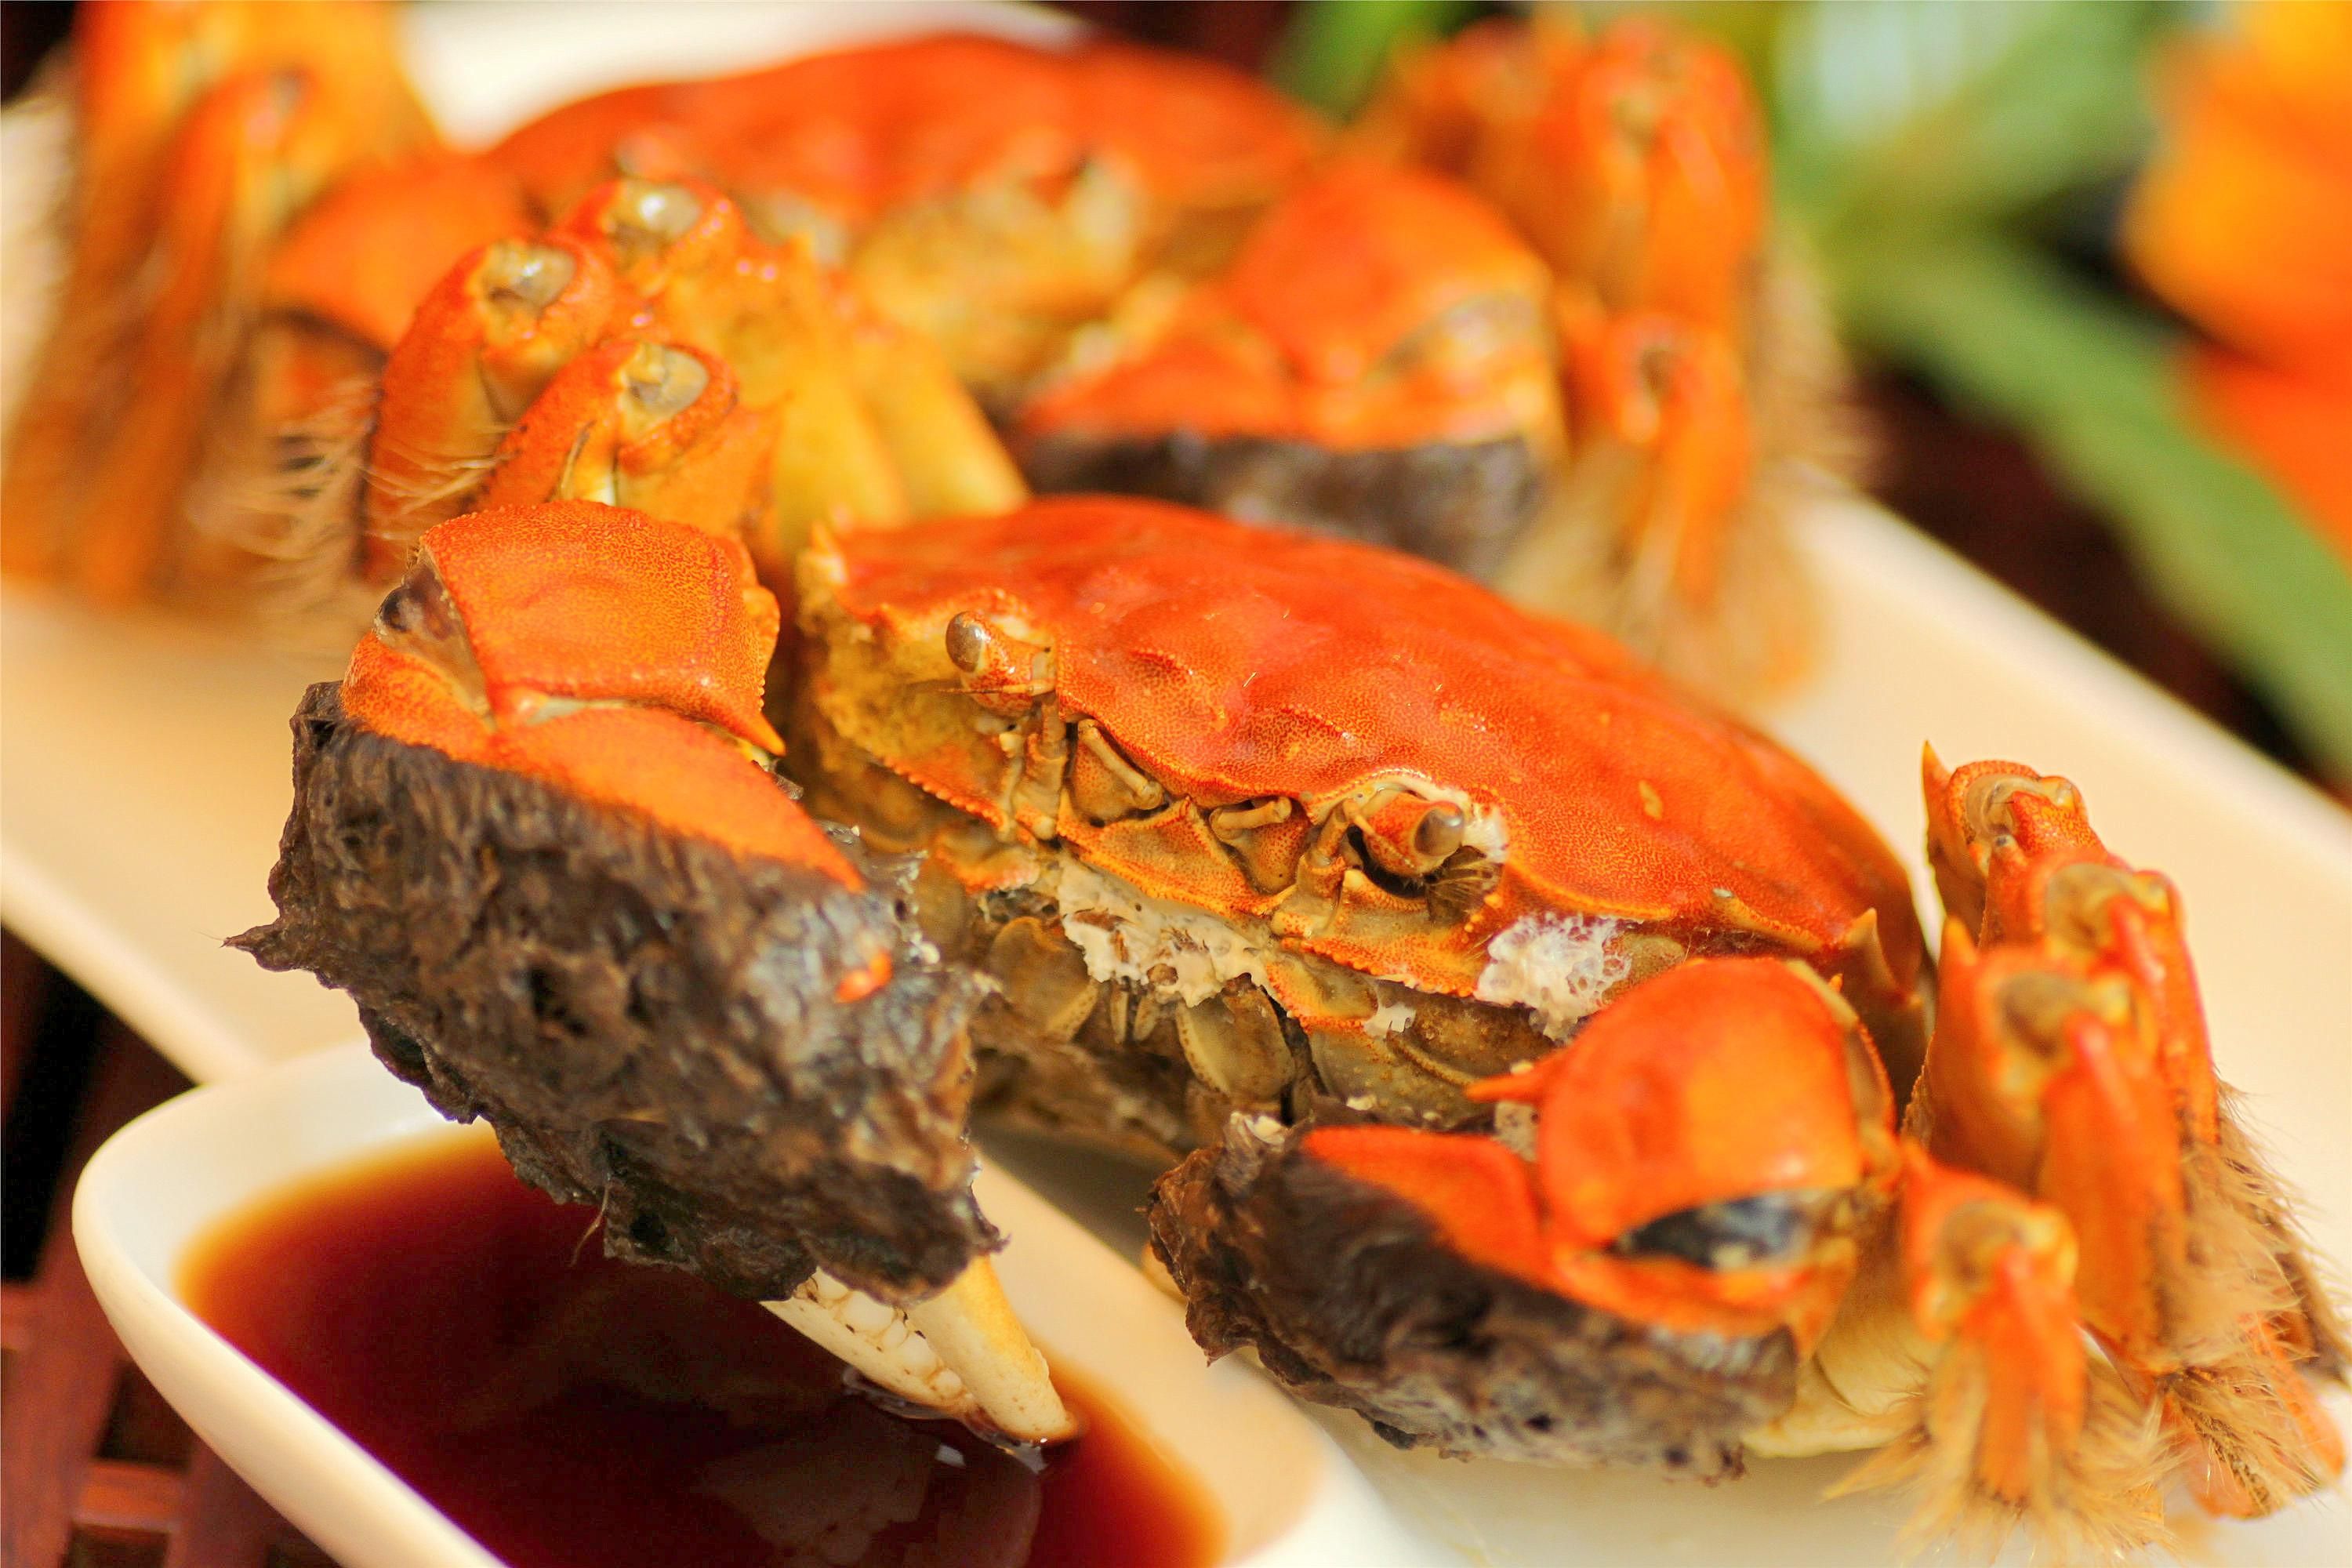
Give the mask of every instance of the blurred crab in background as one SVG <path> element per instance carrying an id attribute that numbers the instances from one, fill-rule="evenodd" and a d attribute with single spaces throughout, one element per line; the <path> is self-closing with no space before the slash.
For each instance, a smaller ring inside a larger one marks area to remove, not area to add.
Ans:
<path id="1" fill-rule="evenodd" d="M 391 570 L 414 527 L 353 552 L 353 529 L 386 527 L 383 508 L 347 509 L 362 471 L 378 489 L 423 484 L 387 413 L 415 365 L 390 363 L 437 276 L 472 247 L 554 224 L 615 175 L 720 193 L 769 266 L 806 273 L 772 350 L 849 438 L 903 462 L 940 420 L 961 483 L 941 494 L 917 474 L 843 473 L 838 492 L 782 490 L 779 514 L 887 517 L 1012 505 L 1019 490 L 931 373 L 940 357 L 1044 487 L 1123 489 L 1360 534 L 1494 577 L 1521 599 L 1603 624 L 1669 668 L 1734 695 L 1785 679 L 1803 660 L 1804 595 L 1778 525 L 1801 458 L 1823 456 L 1830 353 L 1765 248 L 1762 155 L 1747 88 L 1730 59 L 1695 39 L 1628 22 L 1589 42 L 1555 28 L 1496 25 L 1412 61 L 1332 158 L 1312 118 L 1244 77 L 1186 57 L 1088 40 L 1056 49 L 958 35 L 875 44 L 711 81 L 625 89 L 561 108 L 476 154 L 439 149 L 400 80 L 381 11 L 272 27 L 282 7 L 97 6 L 77 53 L 89 161 L 78 191 L 72 276 L 34 394 L 10 437 L 7 562 L 17 574 L 65 575 L 115 601 L 160 591 L 233 600 L 260 561 L 279 561 L 303 585 Z M 496 378 L 470 399 L 485 429 L 521 418 L 521 391 Z M 535 309 L 534 286 L 491 281 L 484 305 Z M 467 482 L 432 489 L 418 516 L 442 513 Z M 799 406 L 770 380 L 746 395 L 758 406 Z M 464 461 L 495 468 L 496 444 L 467 439 Z M 816 293 L 842 324 L 810 337 Z"/>
<path id="2" fill-rule="evenodd" d="M 1316 142 L 1308 117 L 1237 75 L 1182 57 L 1092 42 L 1051 51 L 984 37 L 937 37 L 813 58 L 726 80 L 620 91 L 563 108 L 478 153 L 438 148 L 397 73 L 390 10 L 381 6 L 131 4 L 86 13 L 74 58 L 85 159 L 74 196 L 70 274 L 56 327 L 11 436 L 5 513 L 12 573 L 70 577 L 101 599 L 248 594 L 257 557 L 287 562 L 303 583 L 394 573 L 421 521 L 481 484 L 549 372 L 606 328 L 681 341 L 724 329 L 750 403 L 821 423 L 867 459 L 829 470 L 834 490 L 801 495 L 779 474 L 777 508 L 855 520 L 1013 503 L 1023 492 L 1000 452 L 977 453 L 963 393 L 934 384 L 939 358 L 984 395 L 1024 373 L 1071 321 L 1091 319 L 1139 268 L 1202 250 L 1307 160 Z M 583 316 L 562 239 L 537 237 L 614 176 L 692 174 L 730 195 L 727 240 L 703 234 L 697 301 Z M 466 429 L 418 432 L 393 410 L 441 397 L 483 350 L 491 354 L 444 418 Z M 955 447 L 951 488 L 887 469 L 911 444 Z M 487 244 L 466 300 L 431 295 L 452 264 Z M 351 510 L 362 480 L 392 501 Z M 681 323 L 691 310 L 731 312 L 725 325 Z M 362 549 L 363 527 L 392 531 Z M 744 331 L 772 334 L 755 354 Z"/>
<path id="3" fill-rule="evenodd" d="M 1670 671 L 1734 697 L 1787 682 L 1807 658 L 1806 589 L 1785 535 L 1786 509 L 1853 444 L 1836 407 L 1837 356 L 1816 301 L 1769 243 L 1763 130 L 1752 92 L 1733 56 L 1693 33 L 1629 17 L 1588 38 L 1559 23 L 1496 20 L 1401 58 L 1330 163 L 1272 205 L 1228 270 L 1174 301 L 1142 289 L 1020 414 L 1014 448 L 1041 489 L 1136 490 L 1260 519 L 1311 523 L 1401 545 L 1495 581 L 1519 601 L 1599 625 Z"/>
<path id="4" fill-rule="evenodd" d="M 1437 567 L 1362 544 L 1242 525 L 1155 502 L 1071 497 L 992 516 L 819 533 L 798 562 L 800 647 L 762 719 L 758 679 L 779 613 L 732 537 L 577 500 L 472 514 L 432 528 L 340 686 L 315 688 L 297 721 L 297 796 L 272 888 L 281 916 L 242 944 L 353 991 L 382 1057 L 453 1114 L 490 1118 L 520 1171 L 561 1195 L 604 1205 L 607 1245 L 758 1294 L 900 1395 L 1033 1439 L 1064 1431 L 1049 1382 L 984 1268 L 996 1237 L 971 1204 L 968 1117 L 991 1112 L 1158 1159 L 1152 1243 L 1209 1351 L 1247 1348 L 1294 1392 L 1362 1413 L 1391 1441 L 1458 1452 L 1736 1475 L 1744 1456 L 1882 1447 L 1859 1479 L 1916 1484 L 1926 1531 L 2023 1521 L 2056 1545 L 2108 1553 L 2162 1539 L 2159 1487 L 2181 1473 L 2210 1509 L 2259 1514 L 2326 1483 L 2342 1452 L 2305 1377 L 2341 1378 L 2346 1349 L 2284 1198 L 2235 1125 L 2212 1069 L 2170 886 L 2105 854 L 2070 785 L 2006 763 L 1927 770 L 1931 857 L 1951 916 L 1932 1039 L 1923 1037 L 1924 954 L 1901 866 L 1851 809 L 1798 762 L 1581 628 L 1526 615 Z"/>

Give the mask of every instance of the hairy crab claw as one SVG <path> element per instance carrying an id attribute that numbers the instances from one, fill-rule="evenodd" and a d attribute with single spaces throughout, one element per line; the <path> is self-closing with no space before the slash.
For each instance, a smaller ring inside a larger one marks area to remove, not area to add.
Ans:
<path id="1" fill-rule="evenodd" d="M 1191 1298 L 1193 1331 L 1213 1350 L 1254 1346 L 1280 1379 L 1315 1397 L 1366 1411 L 1392 1442 L 1552 1460 L 1642 1462 L 1709 1478 L 1738 1472 L 1741 1436 L 1787 1405 L 1807 1356 L 1822 1339 L 1889 1203 L 1899 1166 L 1889 1086 L 1853 1013 L 1808 967 L 1763 957 L 1695 960 L 1633 986 L 1530 1070 L 1472 1086 L 1475 1099 L 1532 1106 L 1533 1161 L 1483 1131 L 1444 1133 L 1376 1124 L 1237 1130 L 1164 1178 L 1152 1214 L 1154 1244 Z"/>
<path id="2" fill-rule="evenodd" d="M 861 860 L 803 814 L 772 772 L 781 740 L 761 714 L 761 688 L 780 616 L 739 543 L 626 511 L 578 502 L 476 513 L 432 528 L 340 684 L 313 688 L 296 720 L 296 803 L 270 884 L 279 918 L 236 941 L 268 968 L 304 967 L 352 994 L 381 1059 L 454 1119 L 487 1118 L 518 1173 L 562 1200 L 597 1204 L 609 1252 L 688 1268 L 729 1289 L 759 1297 L 887 1388 L 1024 1442 L 1071 1433 L 1041 1358 L 1009 1312 L 985 1255 L 999 1243 L 970 1195 L 968 1019 L 982 983 L 930 963 Z"/>

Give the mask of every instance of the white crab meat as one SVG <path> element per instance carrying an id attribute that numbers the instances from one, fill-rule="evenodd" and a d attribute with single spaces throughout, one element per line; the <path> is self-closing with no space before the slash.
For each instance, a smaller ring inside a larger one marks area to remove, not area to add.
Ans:
<path id="1" fill-rule="evenodd" d="M 1077 1430 L 1050 1378 L 1045 1359 L 1021 1327 L 987 1258 L 979 1258 L 942 1292 L 906 1310 L 890 1305 L 819 1269 L 789 1299 L 766 1303 L 769 1310 L 879 1387 L 904 1401 L 1029 1444 L 1072 1437 Z"/>

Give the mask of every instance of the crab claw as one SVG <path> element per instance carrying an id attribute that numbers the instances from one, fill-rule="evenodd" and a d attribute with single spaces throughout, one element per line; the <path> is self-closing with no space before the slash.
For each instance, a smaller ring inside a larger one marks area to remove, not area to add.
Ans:
<path id="1" fill-rule="evenodd" d="M 723 360 L 701 351 L 626 338 L 600 344 L 558 373 L 501 444 L 478 500 L 482 509 L 563 499 L 591 500 L 680 521 L 732 540 L 759 510 L 772 446 L 772 420 L 740 405 L 735 378 Z"/>
<path id="2" fill-rule="evenodd" d="M 1855 1264 L 1850 1236 L 1860 1208 L 1874 1206 L 1893 1177 L 1892 1098 L 1880 1064 L 1851 1007 L 1803 966 L 1759 958 L 1686 963 L 1633 988 L 1591 1022 L 1573 1044 L 1523 1074 L 1472 1087 L 1473 1099 L 1536 1103 L 1536 1162 L 1555 1287 L 1635 1319 L 1686 1331 L 1755 1333 L 1786 1326 L 1801 1352 L 1816 1342 Z"/>
<path id="3" fill-rule="evenodd" d="M 1532 1163 L 1490 1136 L 1372 1126 L 1321 1127 L 1276 1139 L 1237 1123 L 1223 1149 L 1195 1154 L 1161 1184 L 1152 1217 L 1156 1247 L 1191 1301 L 1194 1331 L 1211 1344 L 1254 1343 L 1279 1377 L 1313 1398 L 1360 1407 L 1404 1441 L 1467 1445 L 1528 1457 L 1638 1458 L 1709 1473 L 1789 1402 L 1797 1363 L 1820 1338 L 1856 1268 L 1860 1238 L 1896 1178 L 1891 1097 L 1860 1024 L 1836 994 L 1800 967 L 1764 958 L 1689 962 L 1630 988 L 1565 1047 L 1524 1072 L 1474 1086 L 1474 1100 L 1534 1106 Z M 1397 1270 L 1457 1316 L 1416 1321 Z M 1516 1335 L 1535 1324 L 1559 1342 L 1523 1346 Z M 1597 1420 L 1584 1407 L 1606 1397 L 1629 1408 Z M 1490 1348 L 1406 1353 L 1424 1335 L 1428 1342 Z"/>
<path id="4" fill-rule="evenodd" d="M 2074 1294 L 2077 1260 L 2073 1229 L 2055 1208 L 2031 1201 L 2006 1184 L 1945 1166 L 1906 1139 L 1896 1245 L 1901 1291 L 1927 1366 L 1923 1388 L 1908 1404 L 1906 1427 L 1837 1490 L 1907 1484 L 1920 1498 L 1906 1534 L 1930 1540 L 1956 1532 L 1998 1538 L 2017 1521 L 2030 1521 L 2043 1542 L 2103 1559 L 2165 1540 L 2154 1477 L 2158 1473 L 2157 1423 L 2090 1347 Z"/>
<path id="5" fill-rule="evenodd" d="M 1069 1420 L 984 1259 L 996 1239 L 972 1202 L 966 1124 L 972 1071 L 964 1026 L 983 983 L 939 966 L 856 850 L 819 830 L 771 771 L 778 739 L 761 713 L 761 684 L 780 616 L 740 544 L 634 513 L 575 502 L 474 514 L 430 530 L 339 688 L 314 688 L 297 721 L 297 798 L 271 885 L 280 918 L 236 940 L 269 968 L 305 967 L 353 993 L 380 1057 L 453 1117 L 490 1119 L 519 1173 L 565 1200 L 600 1204 L 609 1251 L 689 1268 L 728 1289 L 766 1299 L 899 1393 L 1030 1441 L 1067 1436 Z"/>
<path id="6" fill-rule="evenodd" d="M 538 241 L 498 240 L 463 258 L 424 300 L 385 366 L 366 490 L 367 575 L 378 579 L 397 572 L 425 530 L 459 513 L 481 485 L 506 432 L 560 371 L 627 310 L 625 292 L 595 250 L 564 236 Z"/>
<path id="7" fill-rule="evenodd" d="M 1153 1251 L 1185 1300 L 1188 1328 L 1212 1356 L 1249 1348 L 1279 1383 L 1303 1398 L 1362 1413 L 1391 1444 L 1558 1463 L 1636 1462 L 1709 1479 L 1738 1473 L 1740 1436 L 1785 1404 L 1798 1361 L 1785 1334 L 1680 1334 L 1654 1329 L 1565 1294 L 1551 1281 L 1530 1167 L 1491 1138 L 1392 1128 L 1281 1129 L 1270 1120 L 1234 1116 L 1220 1142 L 1196 1151 L 1156 1184 L 1150 1217 Z"/>
<path id="8" fill-rule="evenodd" d="M 925 1409 L 1020 1443 L 1050 1443 L 1076 1436 L 1079 1429 L 1053 1384 L 1046 1364 L 1019 1323 L 989 1260 L 979 1258 L 941 1293 L 911 1306 L 892 1307 L 819 1269 L 790 1298 L 767 1303 L 771 1310 L 884 1390 Z"/>

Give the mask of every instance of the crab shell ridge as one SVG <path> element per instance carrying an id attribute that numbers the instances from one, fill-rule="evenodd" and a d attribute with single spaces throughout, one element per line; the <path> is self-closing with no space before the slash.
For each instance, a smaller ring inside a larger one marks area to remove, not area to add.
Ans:
<path id="1" fill-rule="evenodd" d="M 1846 979 L 1865 1016 L 1908 1007 L 1923 951 L 1906 880 L 1890 850 L 1821 779 L 1768 741 L 1652 674 L 1599 633 L 1524 614 L 1439 567 L 1340 541 L 1246 527 L 1172 505 L 1066 497 L 1006 515 L 853 535 L 823 544 L 803 565 L 803 617 L 823 649 L 813 693 L 827 721 L 890 770 L 1008 837 L 1059 837 L 1086 862 L 1160 899 L 1272 922 L 1286 946 L 1432 994 L 1519 1001 L 1495 965 L 1636 926 L 1693 949 L 1785 951 Z M 1219 808 L 1289 800 L 1302 826 L 1370 813 L 1399 796 L 1459 813 L 1463 858 L 1483 858 L 1487 890 L 1455 919 L 1401 919 L 1390 889 L 1354 871 L 1330 905 L 1304 915 L 1293 887 L 1266 889 L 1226 854 L 1170 854 L 1178 838 L 1216 847 L 1192 820 Z M 1003 752 L 908 717 L 922 693 L 968 691 L 997 708 L 1051 700 L 1064 721 L 1090 721 L 1175 803 L 1139 824 L 1023 816 L 1003 781 Z M 1024 669 L 972 677 L 950 659 L 947 628 L 961 616 L 1027 661 Z"/>

